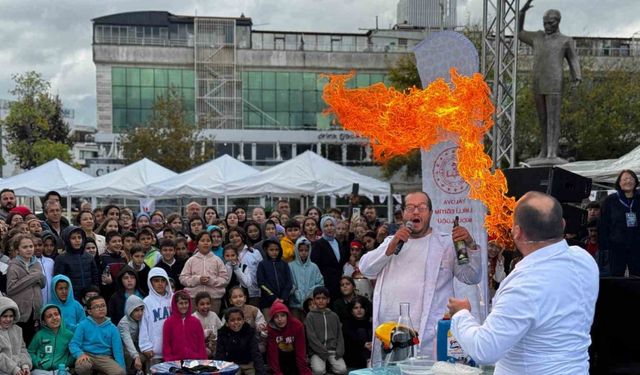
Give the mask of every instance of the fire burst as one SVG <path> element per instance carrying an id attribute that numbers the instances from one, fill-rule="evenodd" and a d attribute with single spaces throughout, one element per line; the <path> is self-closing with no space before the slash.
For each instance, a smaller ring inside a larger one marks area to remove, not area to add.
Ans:
<path id="1" fill-rule="evenodd" d="M 436 80 L 425 89 L 412 88 L 403 93 L 379 83 L 366 88 L 350 89 L 345 88 L 346 81 L 353 77 L 354 73 L 342 75 L 328 75 L 329 83 L 324 87 L 323 98 L 329 107 L 324 114 L 333 113 L 343 127 L 361 136 L 369 138 L 375 158 L 380 161 L 386 161 L 395 156 L 403 155 L 414 149 L 429 150 L 433 145 L 449 140 L 457 144 L 457 165 L 460 176 L 470 185 L 469 197 L 483 202 L 489 210 L 484 223 L 489 236 L 495 237 L 499 245 L 511 248 L 510 230 L 515 200 L 506 196 L 507 186 L 504 174 L 499 170 L 491 173 L 492 159 L 484 152 L 483 139 L 493 124 L 492 115 L 494 107 L 489 97 L 489 89 L 479 73 L 470 77 L 460 76 L 453 67 L 450 72 L 452 84 L 448 84 L 442 79 Z"/>

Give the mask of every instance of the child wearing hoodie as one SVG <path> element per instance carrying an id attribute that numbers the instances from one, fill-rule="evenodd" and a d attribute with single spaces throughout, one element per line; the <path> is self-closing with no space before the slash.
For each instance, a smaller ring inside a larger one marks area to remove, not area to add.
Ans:
<path id="1" fill-rule="evenodd" d="M 54 275 L 62 274 L 68 276 L 71 280 L 75 298 L 79 299 L 82 294 L 83 289 L 92 285 L 100 285 L 100 279 L 96 264 L 92 256 L 84 252 L 84 245 L 86 238 L 84 230 L 79 227 L 73 226 L 69 226 L 62 231 L 62 237 L 65 249 L 65 253 L 56 257 L 54 265 Z"/>
<path id="2" fill-rule="evenodd" d="M 117 325 L 124 316 L 126 316 L 126 309 L 125 305 L 128 297 L 135 295 L 141 299 L 144 297 L 138 288 L 139 283 L 137 273 L 130 266 L 126 265 L 120 270 L 115 279 L 116 292 L 111 297 L 108 304 L 108 313 L 113 323 Z"/>
<path id="3" fill-rule="evenodd" d="M 33 364 L 32 374 L 36 374 L 45 373 L 49 374 L 58 369 L 61 364 L 68 368 L 73 365 L 74 361 L 69 350 L 69 345 L 74 333 L 65 327 L 64 318 L 60 308 L 53 304 L 44 305 L 40 315 L 41 327 L 27 348 Z"/>
<path id="4" fill-rule="evenodd" d="M 150 366 L 162 362 L 163 352 L 163 325 L 170 315 L 170 309 L 173 294 L 166 271 L 158 267 L 154 267 L 149 272 L 147 284 L 149 288 L 149 295 L 143 299 L 145 305 L 144 312 L 140 325 L 139 342 L 140 349 L 149 361 Z M 202 331 L 202 327 L 198 330 Z"/>
<path id="5" fill-rule="evenodd" d="M 32 366 L 32 362 L 24 342 L 21 328 L 13 323 L 20 318 L 20 314 L 17 304 L 10 298 L 0 296 L 0 373 L 16 375 L 28 375 Z"/>
<path id="6" fill-rule="evenodd" d="M 207 359 L 207 355 L 205 347 L 204 334 L 200 321 L 192 315 L 191 297 L 186 290 L 176 291 L 172 298 L 171 315 L 165 322 L 163 328 L 163 359 L 166 361 L 192 359 Z"/>
<path id="7" fill-rule="evenodd" d="M 309 347 L 311 368 L 314 375 L 322 375 L 326 373 L 326 364 L 328 361 L 332 374 L 346 374 L 347 370 L 345 362 L 343 358 L 344 354 L 344 342 L 342 332 L 342 326 L 338 315 L 329 309 L 330 293 L 326 287 L 316 287 L 313 291 L 313 303 L 315 308 L 310 311 L 307 316 L 304 324 L 306 331 Z"/>
<path id="8" fill-rule="evenodd" d="M 144 311 L 144 303 L 142 299 L 136 295 L 131 295 L 126 300 L 125 308 L 126 310 L 126 316 L 120 320 L 117 327 L 119 331 L 125 350 L 125 362 L 128 373 L 135 373 L 138 371 L 145 371 L 147 361 L 146 356 L 142 354 L 139 345 L 139 332 L 140 324 Z"/>
<path id="9" fill-rule="evenodd" d="M 293 286 L 291 272 L 287 263 L 282 260 L 282 248 L 277 240 L 269 239 L 264 241 L 263 245 L 268 258 L 260 262 L 257 269 L 257 279 L 261 292 L 260 306 L 263 310 L 263 313 L 267 320 L 270 320 L 270 313 L 269 309 L 273 302 L 277 300 L 286 304 L 289 298 Z"/>
<path id="10" fill-rule="evenodd" d="M 304 319 L 303 303 L 312 297 L 312 293 L 315 288 L 319 286 L 324 286 L 324 279 L 319 269 L 315 263 L 311 262 L 310 257 L 312 250 L 311 242 L 305 237 L 301 237 L 296 241 L 294 250 L 295 254 L 295 259 L 288 265 L 291 271 L 293 282 L 293 292 L 291 297 L 289 306 L 293 315 L 300 320 Z"/>
<path id="11" fill-rule="evenodd" d="M 17 256 L 10 260 L 7 271 L 7 296 L 14 300 L 18 306 L 20 311 L 20 317 L 15 320 L 22 329 L 23 338 L 25 342 L 30 342 L 35 334 L 35 323 L 39 318 L 39 311 L 42 305 L 42 300 L 41 289 L 45 284 L 46 280 L 38 263 L 34 255 L 34 248 L 32 238 L 30 234 L 19 234 L 12 239 L 11 246 Z"/>
<path id="12" fill-rule="evenodd" d="M 125 366 L 122 343 L 118 329 L 115 326 L 106 315 L 106 300 L 101 296 L 94 296 L 89 299 L 87 303 L 89 316 L 79 324 L 69 345 L 70 352 L 76 360 L 75 363 L 75 370 L 78 375 L 89 375 L 95 370 L 106 374 L 125 375 Z"/>
<path id="13" fill-rule="evenodd" d="M 292 374 L 305 375 L 312 375 L 311 371 L 307 364 L 306 345 L 305 333 L 303 324 L 291 315 L 287 307 L 281 302 L 276 300 L 271 307 L 272 318 L 268 325 L 267 359 L 269 367 L 272 369 L 274 375 L 288 375 Z"/>
<path id="14" fill-rule="evenodd" d="M 73 333 L 80 322 L 85 319 L 85 312 L 83 307 L 74 297 L 74 293 L 70 279 L 64 275 L 57 275 L 52 279 L 51 286 L 51 291 L 52 291 L 50 299 L 52 304 L 56 306 L 60 309 L 63 319 L 65 327 Z"/>
<path id="15" fill-rule="evenodd" d="M 266 371 L 258 345 L 255 331 L 244 319 L 244 313 L 240 308 L 232 307 L 225 311 L 225 317 L 226 325 L 219 330 L 216 349 L 215 359 L 232 362 L 239 364 L 242 374 L 249 375 L 265 375 Z"/>

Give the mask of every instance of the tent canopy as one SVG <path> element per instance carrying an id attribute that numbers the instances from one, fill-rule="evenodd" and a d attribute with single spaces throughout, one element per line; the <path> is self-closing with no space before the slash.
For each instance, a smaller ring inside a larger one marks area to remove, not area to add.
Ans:
<path id="1" fill-rule="evenodd" d="M 611 159 L 591 161 L 581 161 L 558 165 L 562 168 L 585 177 L 590 178 L 596 182 L 614 183 L 619 173 L 624 169 L 633 170 L 636 174 L 640 174 L 640 145 L 628 153 L 617 159 Z"/>
<path id="2" fill-rule="evenodd" d="M 150 195 L 148 185 L 167 179 L 176 175 L 176 173 L 148 159 L 145 158 L 134 163 L 122 168 L 84 183 L 74 185 L 71 190 L 71 195 L 78 196 L 84 196 L 99 197 L 112 196 L 129 198 L 142 197 L 146 197 Z"/>
<path id="3" fill-rule="evenodd" d="M 63 162 L 58 159 L 54 159 L 37 167 L 14 176 L 4 179 L 0 181 L 0 190 L 6 188 L 13 189 L 18 196 L 43 196 L 48 192 L 54 190 L 64 196 L 69 195 L 70 188 L 74 185 L 92 180 L 93 177 L 78 170 Z"/>
<path id="4" fill-rule="evenodd" d="M 314 195 L 345 195 L 351 193 L 353 183 L 360 183 L 360 195 L 390 195 L 390 184 L 355 172 L 345 167 L 328 160 L 311 151 L 307 151 L 292 159 L 265 170 L 252 177 L 250 181 L 244 180 L 237 180 L 230 183 L 227 190 L 227 196 L 232 197 L 267 195 L 289 196 Z"/>
<path id="5" fill-rule="evenodd" d="M 220 157 L 203 164 L 192 169 L 159 182 L 154 183 L 150 186 L 149 191 L 153 196 L 208 197 L 223 197 L 227 189 L 227 184 L 232 181 L 237 180 L 242 180 L 260 173 L 259 171 L 232 157 L 226 154 Z"/>

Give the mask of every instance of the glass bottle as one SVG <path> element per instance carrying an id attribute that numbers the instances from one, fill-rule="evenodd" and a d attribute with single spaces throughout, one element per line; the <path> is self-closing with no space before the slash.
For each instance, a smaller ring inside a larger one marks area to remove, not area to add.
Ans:
<path id="1" fill-rule="evenodd" d="M 454 241 L 454 245 L 458 264 L 461 265 L 469 263 L 469 258 L 466 243 L 462 240 Z M 456 216 L 453 223 L 454 228 L 459 226 L 459 218 L 460 217 Z"/>
<path id="2" fill-rule="evenodd" d="M 410 303 L 404 302 L 399 304 L 400 310 L 400 314 L 394 331 L 391 337 L 392 351 L 389 355 L 389 362 L 398 362 L 414 356 L 415 354 L 415 346 L 417 343 L 417 337 L 410 318 Z"/>

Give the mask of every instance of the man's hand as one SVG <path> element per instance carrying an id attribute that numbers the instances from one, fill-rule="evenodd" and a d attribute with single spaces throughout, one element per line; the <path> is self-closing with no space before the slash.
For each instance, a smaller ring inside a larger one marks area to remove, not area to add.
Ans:
<path id="1" fill-rule="evenodd" d="M 452 316 L 459 311 L 465 309 L 469 311 L 471 311 L 471 306 L 469 301 L 468 298 L 462 299 L 456 299 L 452 297 L 450 297 L 448 301 L 447 308 L 448 308 L 451 315 Z"/>
<path id="2" fill-rule="evenodd" d="M 470 234 L 467 229 L 461 226 L 458 226 L 453 228 L 452 232 L 452 236 L 453 242 L 457 242 L 458 241 L 463 240 L 469 249 L 473 249 L 477 248 L 475 242 Z"/>
<path id="3" fill-rule="evenodd" d="M 531 5 L 532 1 L 533 0 L 527 0 L 527 1 L 521 9 L 520 12 L 525 12 L 534 7 Z"/>
<path id="4" fill-rule="evenodd" d="M 154 352 L 151 350 L 147 350 L 149 351 L 144 351 L 143 353 L 146 357 L 150 359 L 154 356 Z"/>
<path id="5" fill-rule="evenodd" d="M 142 370 L 142 361 L 141 361 L 139 356 L 135 358 L 134 362 L 134 366 L 136 370 Z"/>
<path id="6" fill-rule="evenodd" d="M 402 227 L 398 229 L 393 238 L 389 244 L 385 253 L 388 256 L 392 255 L 394 252 L 400 241 L 407 242 L 409 239 L 411 234 L 411 230 L 410 230 L 406 227 Z"/>

